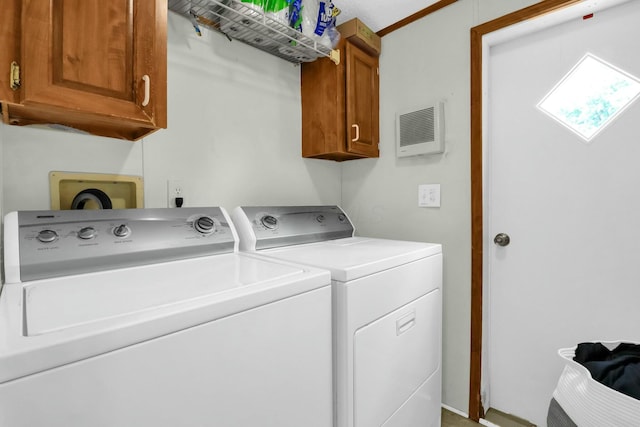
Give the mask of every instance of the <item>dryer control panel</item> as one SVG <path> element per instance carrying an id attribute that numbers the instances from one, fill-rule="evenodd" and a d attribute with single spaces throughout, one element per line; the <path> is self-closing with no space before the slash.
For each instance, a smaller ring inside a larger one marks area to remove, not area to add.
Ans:
<path id="1" fill-rule="evenodd" d="M 235 233 L 223 209 L 218 207 L 202 208 L 95 210 L 26 211 L 10 213 L 5 220 L 5 253 L 9 266 L 14 252 L 20 253 L 17 261 L 20 281 L 32 280 L 155 263 L 236 251 Z M 12 243 L 12 237 L 18 243 L 16 248 Z"/>
<path id="2" fill-rule="evenodd" d="M 354 236 L 354 227 L 346 214 L 337 206 L 253 206 L 249 207 L 239 207 L 233 211 L 233 221 L 238 230 L 241 250 L 249 251 L 344 238 Z"/>

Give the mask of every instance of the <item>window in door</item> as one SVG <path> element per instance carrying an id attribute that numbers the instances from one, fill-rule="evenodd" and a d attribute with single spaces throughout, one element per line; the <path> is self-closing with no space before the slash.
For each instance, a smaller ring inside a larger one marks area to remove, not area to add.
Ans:
<path id="1" fill-rule="evenodd" d="M 587 53 L 538 104 L 538 108 L 549 116 L 581 137 L 584 141 L 589 142 L 640 95 L 640 83 L 639 79 L 591 54 Z"/>

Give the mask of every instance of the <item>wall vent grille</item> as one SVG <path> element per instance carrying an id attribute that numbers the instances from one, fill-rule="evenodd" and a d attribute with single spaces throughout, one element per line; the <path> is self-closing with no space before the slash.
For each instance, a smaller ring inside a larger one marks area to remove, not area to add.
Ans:
<path id="1" fill-rule="evenodd" d="M 434 105 L 431 105 L 416 109 L 397 113 L 396 120 L 396 151 L 398 157 L 442 153 L 444 150 L 444 102 L 439 102 Z"/>

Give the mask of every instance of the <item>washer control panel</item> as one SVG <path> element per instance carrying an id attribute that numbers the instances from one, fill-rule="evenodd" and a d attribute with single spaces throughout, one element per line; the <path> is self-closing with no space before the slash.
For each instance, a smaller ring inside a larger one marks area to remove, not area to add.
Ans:
<path id="1" fill-rule="evenodd" d="M 245 232 L 253 235 L 246 240 L 255 240 L 255 249 L 263 249 L 344 238 L 353 236 L 354 228 L 346 214 L 337 206 L 254 206 L 246 207 L 242 206 L 234 211 L 234 220 L 242 239 Z"/>
<path id="2" fill-rule="evenodd" d="M 23 281 L 154 263 L 236 251 L 236 243 L 232 227 L 223 209 L 218 207 L 204 208 L 97 210 L 39 211 L 21 211 L 17 213 L 19 242 L 20 276 Z"/>

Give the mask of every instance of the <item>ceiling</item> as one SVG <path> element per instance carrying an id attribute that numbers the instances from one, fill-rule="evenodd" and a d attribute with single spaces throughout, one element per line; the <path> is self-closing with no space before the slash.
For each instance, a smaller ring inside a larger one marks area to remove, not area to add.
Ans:
<path id="1" fill-rule="evenodd" d="M 358 18 L 367 26 L 375 32 L 387 27 L 437 2 L 439 0 L 333 0 L 333 4 L 342 11 L 337 18 L 337 25 L 348 21 L 353 18 Z"/>

